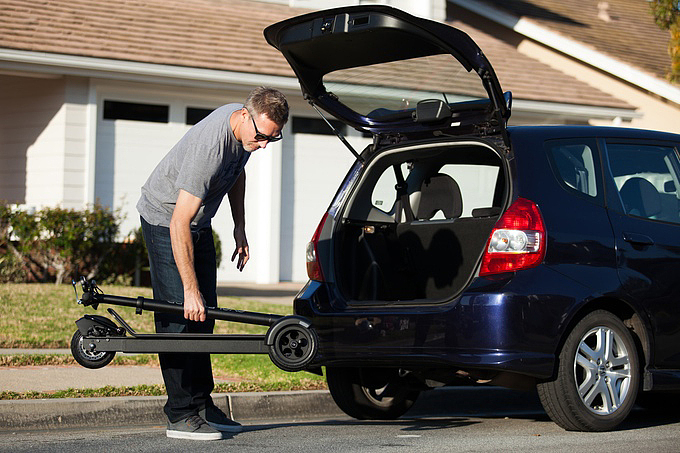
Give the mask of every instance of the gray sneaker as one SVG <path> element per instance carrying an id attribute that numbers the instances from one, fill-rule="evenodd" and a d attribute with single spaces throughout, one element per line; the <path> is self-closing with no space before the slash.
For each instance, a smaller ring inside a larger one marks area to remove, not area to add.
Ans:
<path id="1" fill-rule="evenodd" d="M 199 411 L 199 415 L 205 419 L 210 426 L 222 432 L 237 433 L 242 432 L 242 426 L 238 423 L 228 418 L 225 413 L 216 406 L 212 405 Z"/>
<path id="2" fill-rule="evenodd" d="M 168 427 L 166 431 L 166 437 L 173 438 L 199 440 L 218 440 L 222 439 L 222 433 L 208 425 L 204 419 L 197 415 L 193 415 L 174 423 L 168 422 Z"/>

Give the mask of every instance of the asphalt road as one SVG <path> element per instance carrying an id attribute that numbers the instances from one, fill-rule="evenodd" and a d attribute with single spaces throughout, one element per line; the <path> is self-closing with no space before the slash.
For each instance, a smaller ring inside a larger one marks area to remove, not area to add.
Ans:
<path id="1" fill-rule="evenodd" d="M 149 426 L 97 428 L 35 432 L 0 432 L 0 452 L 43 452 L 86 451 L 90 453 L 124 451 L 147 452 L 182 452 L 198 448 L 203 453 L 231 451 L 246 452 L 374 452 L 387 453 L 395 451 L 442 452 L 497 452 L 502 451 L 541 452 L 570 452 L 617 451 L 680 452 L 680 411 L 670 416 L 636 409 L 618 431 L 606 433 L 578 433 L 565 431 L 550 421 L 540 408 L 533 394 L 489 392 L 484 389 L 472 389 L 457 395 L 464 395 L 465 404 L 457 406 L 450 400 L 444 409 L 433 411 L 431 405 L 415 407 L 412 413 L 397 421 L 359 421 L 344 417 L 337 417 L 321 420 L 251 420 L 244 422 L 245 431 L 215 442 L 203 442 L 169 439 L 165 437 L 164 426 Z"/>
<path id="2" fill-rule="evenodd" d="M 185 452 L 190 449 L 197 449 L 203 453 L 232 451 L 260 453 L 269 452 L 374 452 L 387 453 L 396 451 L 441 452 L 570 452 L 616 451 L 675 452 L 680 450 L 679 420 L 656 420 L 650 423 L 647 415 L 639 412 L 621 430 L 608 433 L 580 433 L 566 432 L 542 416 L 474 417 L 432 417 L 376 422 L 341 419 L 297 422 L 291 421 L 263 422 L 247 424 L 245 431 L 219 441 L 205 442 L 169 439 L 164 436 L 164 427 L 118 428 L 69 431 L 0 434 L 0 451 L 23 452 L 46 452 L 85 451 L 89 453 L 125 451 L 144 452 Z"/>

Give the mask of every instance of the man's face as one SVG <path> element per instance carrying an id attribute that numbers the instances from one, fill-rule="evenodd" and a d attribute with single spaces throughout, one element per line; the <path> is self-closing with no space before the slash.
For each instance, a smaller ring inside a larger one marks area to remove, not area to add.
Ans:
<path id="1" fill-rule="evenodd" d="M 265 148 L 267 144 L 273 141 L 277 141 L 281 139 L 281 129 L 276 123 L 272 121 L 264 114 L 257 115 L 248 111 L 244 107 L 245 115 L 249 118 L 244 125 L 244 133 L 242 136 L 242 144 L 245 150 L 250 152 L 255 151 L 261 148 Z"/>

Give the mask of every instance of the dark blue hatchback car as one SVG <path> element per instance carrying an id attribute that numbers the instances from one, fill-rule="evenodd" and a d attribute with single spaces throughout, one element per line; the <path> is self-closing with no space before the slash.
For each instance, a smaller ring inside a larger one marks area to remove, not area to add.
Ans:
<path id="1" fill-rule="evenodd" d="M 330 392 L 341 409 L 357 418 L 396 418 L 406 412 L 422 390 L 466 381 L 521 388 L 536 388 L 547 413 L 559 425 L 570 430 L 599 431 L 614 428 L 629 414 L 640 392 L 680 390 L 680 173 L 680 136 L 652 131 L 584 126 L 507 127 L 512 96 L 503 92 L 490 64 L 476 44 L 462 31 L 382 6 L 357 6 L 317 12 L 276 23 L 265 30 L 267 41 L 282 52 L 298 76 L 305 97 L 313 104 L 374 139 L 357 157 L 307 248 L 309 282 L 295 299 L 295 312 L 310 319 L 319 337 L 319 354 L 310 369 L 325 366 Z M 417 89 L 403 79 L 418 79 Z"/>

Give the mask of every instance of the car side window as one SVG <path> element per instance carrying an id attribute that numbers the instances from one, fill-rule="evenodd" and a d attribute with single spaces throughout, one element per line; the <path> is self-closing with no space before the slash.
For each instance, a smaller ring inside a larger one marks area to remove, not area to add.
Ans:
<path id="1" fill-rule="evenodd" d="M 598 196 L 597 177 L 596 165 L 597 153 L 595 146 L 587 141 L 581 140 L 564 141 L 547 142 L 548 153 L 555 175 L 562 186 L 569 190 L 594 198 Z"/>
<path id="2" fill-rule="evenodd" d="M 668 146 L 607 143 L 607 150 L 609 165 L 622 207 L 626 215 L 676 223 L 680 223 L 680 193 L 678 189 L 680 185 L 680 163 L 676 149 Z"/>

